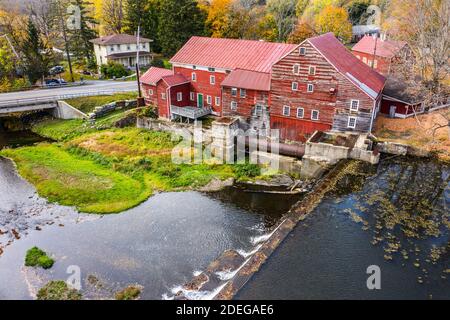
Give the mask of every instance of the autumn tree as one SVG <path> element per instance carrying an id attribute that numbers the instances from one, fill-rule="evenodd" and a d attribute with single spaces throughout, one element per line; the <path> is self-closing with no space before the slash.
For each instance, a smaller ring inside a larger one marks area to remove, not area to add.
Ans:
<path id="1" fill-rule="evenodd" d="M 194 35 L 203 35 L 205 31 L 205 23 L 207 13 L 199 8 L 197 1 L 193 0 L 163 0 L 160 5 L 160 16 L 158 30 L 158 36 L 162 49 L 162 53 L 167 56 L 170 56 L 174 54 Z"/>
<path id="2" fill-rule="evenodd" d="M 230 13 L 233 2 L 233 0 L 212 0 L 209 6 L 206 7 L 208 14 L 206 21 L 207 28 L 211 31 L 211 37 L 222 37 L 226 33 L 229 26 Z"/>
<path id="3" fill-rule="evenodd" d="M 297 0 L 296 9 L 296 14 L 297 18 L 301 18 L 305 12 L 306 8 L 311 4 L 309 3 L 313 0 Z"/>
<path id="4" fill-rule="evenodd" d="M 450 2 L 441 0 L 415 0 L 411 1 L 401 0 L 397 0 L 392 3 L 392 23 L 389 32 L 395 34 L 399 40 L 403 40 L 407 42 L 412 51 L 412 54 L 406 54 L 402 57 L 402 61 L 392 70 L 399 75 L 407 82 L 410 93 L 419 95 L 424 98 L 426 106 L 431 106 L 446 101 L 450 94 L 449 90 L 450 76 L 449 60 L 450 52 L 450 23 L 449 19 L 450 13 Z M 405 5 L 409 5 L 410 9 L 407 14 L 402 11 Z"/>
<path id="5" fill-rule="evenodd" d="M 277 34 L 278 32 L 277 40 L 281 42 L 285 42 L 292 31 L 295 25 L 296 20 L 296 12 L 297 0 L 267 0 L 267 11 L 273 16 L 277 26 Z"/>
<path id="6" fill-rule="evenodd" d="M 124 0 L 102 0 L 101 15 L 102 29 L 105 34 L 121 34 L 124 28 Z"/>
<path id="7" fill-rule="evenodd" d="M 349 21 L 349 17 L 347 11 L 343 8 L 332 6 L 326 6 L 322 11 L 317 17 L 315 26 L 318 32 L 322 33 L 333 32 L 335 36 L 339 38 L 345 42 L 349 42 L 352 37 L 352 26 Z"/>
<path id="8" fill-rule="evenodd" d="M 288 39 L 288 43 L 296 44 L 300 44 L 301 43 L 305 40 L 309 38 L 313 37 L 317 35 L 314 29 L 306 22 L 299 22 L 296 26 L 294 30 L 290 35 Z"/>

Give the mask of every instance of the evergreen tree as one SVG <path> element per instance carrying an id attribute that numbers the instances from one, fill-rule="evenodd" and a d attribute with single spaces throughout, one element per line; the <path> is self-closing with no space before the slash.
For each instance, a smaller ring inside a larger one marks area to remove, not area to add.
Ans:
<path id="1" fill-rule="evenodd" d="M 91 11 L 87 8 L 93 5 L 91 2 L 84 0 L 73 0 L 69 3 L 79 8 L 80 15 L 79 26 L 73 30 L 70 30 L 69 36 L 70 50 L 79 60 L 85 59 L 88 63 L 92 62 L 93 58 L 93 45 L 90 41 L 98 36 L 97 32 L 93 29 L 96 24 L 96 20 L 91 16 Z"/>
<path id="2" fill-rule="evenodd" d="M 43 41 L 41 35 L 34 22 L 32 18 L 30 17 L 27 24 L 27 32 L 23 42 L 23 47 L 22 52 L 24 53 L 26 60 L 25 71 L 27 76 L 32 84 L 43 77 L 47 75 L 51 64 L 53 63 L 53 55 L 52 51 Z"/>
<path id="3" fill-rule="evenodd" d="M 176 53 L 186 42 L 189 38 L 195 35 L 204 35 L 205 30 L 206 12 L 200 9 L 196 0 L 165 0 L 161 2 L 160 11 L 160 15 L 158 31 L 158 36 L 162 49 L 162 53 L 167 56 L 170 56 Z"/>

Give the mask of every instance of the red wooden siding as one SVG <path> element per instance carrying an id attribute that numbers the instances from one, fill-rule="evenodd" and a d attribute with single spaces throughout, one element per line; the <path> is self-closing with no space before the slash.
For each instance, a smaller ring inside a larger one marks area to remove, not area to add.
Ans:
<path id="1" fill-rule="evenodd" d="M 315 123 L 308 121 L 297 119 L 272 115 L 271 118 L 271 130 L 279 130 L 281 140 L 288 140 L 295 141 L 306 142 L 309 137 L 317 130 L 322 131 L 328 131 L 331 129 L 331 125 L 322 123 Z"/>
<path id="2" fill-rule="evenodd" d="M 269 92 L 250 90 L 246 90 L 246 95 L 244 99 L 240 95 L 240 88 L 237 88 L 237 94 L 234 98 L 231 93 L 232 88 L 228 87 L 223 87 L 222 96 L 223 101 L 222 102 L 223 116 L 240 116 L 246 118 L 251 117 L 253 108 L 257 105 L 268 106 L 269 100 Z M 237 110 L 231 110 L 231 102 L 233 101 L 237 102 Z"/>
<path id="3" fill-rule="evenodd" d="M 374 68 L 375 70 L 383 75 L 388 75 L 390 71 L 391 63 L 391 59 L 378 56 L 376 56 L 375 59 L 377 62 L 375 67 Z M 373 54 L 363 53 L 365 52 L 352 51 L 353 54 L 362 61 L 364 62 L 364 57 L 366 62 L 365 63 L 370 66 L 372 65 L 370 64 L 374 59 L 374 58 Z"/>
<path id="4" fill-rule="evenodd" d="M 195 93 L 195 99 L 190 103 L 197 106 L 197 93 L 203 94 L 204 105 L 207 106 L 207 96 L 212 96 L 212 103 L 213 111 L 217 113 L 218 115 L 222 115 L 222 110 L 221 106 L 215 106 L 215 97 L 222 97 L 221 90 L 221 84 L 227 75 L 226 73 L 216 72 L 212 72 L 200 70 L 194 70 L 190 68 L 174 67 L 174 72 L 183 74 L 187 78 L 191 80 L 192 76 L 192 72 L 196 74 L 197 80 L 195 81 L 191 81 L 191 90 Z M 211 75 L 215 76 L 215 85 L 210 85 L 210 77 Z"/>

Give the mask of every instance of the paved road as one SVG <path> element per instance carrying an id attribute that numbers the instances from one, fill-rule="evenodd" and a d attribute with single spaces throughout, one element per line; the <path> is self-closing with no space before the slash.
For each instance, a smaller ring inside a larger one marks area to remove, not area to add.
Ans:
<path id="1" fill-rule="evenodd" d="M 66 87 L 47 89 L 42 89 L 0 94 L 0 104 L 9 101 L 27 99 L 52 98 L 57 99 L 60 97 L 74 95 L 84 95 L 82 94 L 91 95 L 100 94 L 110 92 L 110 93 L 117 92 L 126 92 L 137 91 L 137 83 L 133 81 L 88 81 L 87 84 L 82 86 Z"/>

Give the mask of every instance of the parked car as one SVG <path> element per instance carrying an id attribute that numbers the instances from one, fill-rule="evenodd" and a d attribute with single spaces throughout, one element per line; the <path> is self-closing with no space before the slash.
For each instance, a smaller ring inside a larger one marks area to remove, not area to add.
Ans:
<path id="1" fill-rule="evenodd" d="M 65 72 L 63 71 L 65 71 L 63 66 L 56 66 L 52 68 L 49 71 L 49 73 L 53 75 L 57 75 L 63 73 Z"/>
<path id="2" fill-rule="evenodd" d="M 45 80 L 45 85 L 48 87 L 58 87 L 60 86 L 67 85 L 67 82 L 65 80 L 61 79 L 49 79 Z"/>

